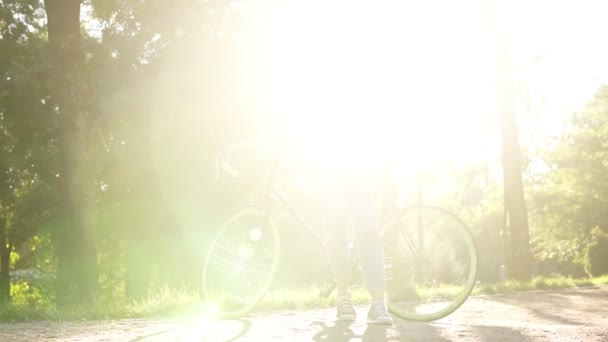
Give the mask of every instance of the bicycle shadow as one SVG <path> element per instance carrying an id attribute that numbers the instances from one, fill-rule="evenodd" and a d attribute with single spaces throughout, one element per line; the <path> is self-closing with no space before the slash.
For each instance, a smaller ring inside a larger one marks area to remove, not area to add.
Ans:
<path id="1" fill-rule="evenodd" d="M 233 326 L 228 329 L 220 329 L 220 331 L 214 331 L 213 327 L 209 326 L 203 327 L 198 326 L 196 322 L 187 324 L 153 333 L 130 340 L 130 342 L 140 342 L 144 341 L 148 342 L 163 341 L 179 341 L 183 340 L 192 341 L 215 341 L 232 342 L 237 341 L 246 336 L 246 334 L 250 331 L 253 324 L 250 320 L 242 319 L 230 321 L 230 323 L 238 323 L 240 326 L 237 331 L 226 336 L 224 333 L 228 331 L 234 331 Z"/>
<path id="2" fill-rule="evenodd" d="M 392 325 L 375 325 L 369 324 L 362 329 L 353 329 L 354 323 L 344 322 L 337 322 L 331 326 L 323 322 L 314 322 L 313 325 L 321 326 L 322 330 L 313 336 L 312 340 L 318 342 L 322 341 L 329 342 L 351 341 L 354 339 L 362 341 L 374 342 L 391 340 L 408 341 L 449 341 L 440 335 L 439 331 L 429 323 L 416 323 L 398 320 Z M 363 331 L 357 334 L 357 330 Z M 355 326 L 355 328 L 359 328 L 361 326 Z"/>
<path id="3" fill-rule="evenodd" d="M 312 341 L 349 341 L 353 338 L 358 337 L 351 328 L 352 322 L 336 322 L 332 325 L 328 325 L 324 322 L 320 321 L 312 322 L 312 325 L 322 326 L 322 330 L 313 336 Z"/>
<path id="4" fill-rule="evenodd" d="M 155 332 L 147 335 L 139 336 L 133 339 L 129 340 L 129 342 L 133 342 L 150 341 L 153 339 L 162 337 L 162 336 L 173 332 L 177 332 L 187 328 L 191 326 L 191 324 L 184 324 L 186 325 L 182 325 L 175 327 Z"/>
<path id="5" fill-rule="evenodd" d="M 225 342 L 231 342 L 236 341 L 242 338 L 243 337 L 250 331 L 253 324 L 252 321 L 244 319 L 239 319 L 241 320 L 237 320 L 237 322 L 241 323 L 241 329 L 235 334 L 226 339 L 222 340 Z M 212 337 L 212 339 L 207 339 L 207 337 L 202 337 L 200 341 L 215 341 L 217 340 Z"/>
<path id="6" fill-rule="evenodd" d="M 387 336 L 388 328 L 389 330 L 390 326 L 384 325 L 368 325 L 363 334 L 361 337 L 361 341 L 379 341 L 386 340 Z"/>

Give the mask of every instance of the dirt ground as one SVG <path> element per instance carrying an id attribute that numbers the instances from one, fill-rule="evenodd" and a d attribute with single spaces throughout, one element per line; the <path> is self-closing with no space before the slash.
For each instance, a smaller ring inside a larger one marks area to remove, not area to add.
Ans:
<path id="1" fill-rule="evenodd" d="M 471 298 L 458 310 L 447 318 L 429 323 L 415 323 L 398 320 L 391 327 L 369 326 L 365 323 L 366 307 L 358 307 L 359 320 L 351 324 L 334 324 L 334 310 L 328 309 L 253 315 L 240 320 L 224 321 L 149 319 L 131 319 L 108 321 L 4 323 L 0 325 L 0 341 L 232 341 L 604 341 L 608 341 L 608 286 L 548 291 L 535 291 L 505 295 L 480 296 Z"/>

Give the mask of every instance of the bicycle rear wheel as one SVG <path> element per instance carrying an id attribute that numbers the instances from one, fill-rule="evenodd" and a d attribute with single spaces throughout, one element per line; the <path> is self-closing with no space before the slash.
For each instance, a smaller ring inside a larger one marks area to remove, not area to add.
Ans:
<path id="1" fill-rule="evenodd" d="M 240 208 L 227 220 L 215 237 L 209 249 L 204 265 L 202 290 L 206 301 L 214 307 L 219 318 L 226 319 L 234 319 L 249 313 L 258 304 L 270 287 L 277 268 L 280 250 L 280 240 L 276 222 L 267 208 L 252 204 Z"/>
<path id="2" fill-rule="evenodd" d="M 387 297 L 389 310 L 395 315 L 404 319 L 416 321 L 430 321 L 442 318 L 450 314 L 464 303 L 474 287 L 477 270 L 477 252 L 473 238 L 463 221 L 451 213 L 443 209 L 429 206 L 417 206 L 401 210 L 383 225 L 382 234 L 385 251 L 385 259 L 387 274 Z"/>

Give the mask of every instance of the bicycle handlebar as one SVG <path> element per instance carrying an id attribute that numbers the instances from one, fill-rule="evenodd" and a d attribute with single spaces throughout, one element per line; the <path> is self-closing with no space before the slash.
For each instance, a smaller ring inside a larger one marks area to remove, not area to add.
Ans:
<path id="1" fill-rule="evenodd" d="M 235 178 L 239 178 L 240 174 L 237 170 L 232 167 L 227 160 L 227 157 L 223 154 L 226 152 L 220 152 L 220 154 L 216 160 L 216 179 L 220 179 L 222 172 L 229 174 L 231 177 Z"/>
<path id="2" fill-rule="evenodd" d="M 275 150 L 280 151 L 276 147 L 248 141 L 242 141 L 240 142 L 232 143 L 224 148 L 218 153 L 218 157 L 216 159 L 216 178 L 219 179 L 222 172 L 229 174 L 232 178 L 239 178 L 241 173 L 230 164 L 230 157 L 234 154 L 240 152 L 253 152 L 263 150 Z"/>

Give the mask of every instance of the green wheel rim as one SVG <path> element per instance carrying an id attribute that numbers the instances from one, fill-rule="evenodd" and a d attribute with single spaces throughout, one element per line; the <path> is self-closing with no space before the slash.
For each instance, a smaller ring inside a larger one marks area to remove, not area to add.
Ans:
<path id="1" fill-rule="evenodd" d="M 406 214 L 417 211 L 434 211 L 446 217 L 449 217 L 459 224 L 452 227 L 465 244 L 469 260 L 469 270 L 466 278 L 458 295 L 453 298 L 451 303 L 438 311 L 430 313 L 418 313 L 407 310 L 394 303 L 389 300 L 387 305 L 391 313 L 403 319 L 413 321 L 431 321 L 440 319 L 450 314 L 460 307 L 467 299 L 470 295 L 476 283 L 476 276 L 478 268 L 478 258 L 477 251 L 474 240 L 465 223 L 456 216 L 448 211 L 439 207 L 427 206 L 407 207 L 400 211 L 388 220 L 383 226 L 382 232 L 383 236 L 394 227 L 397 221 Z"/>

